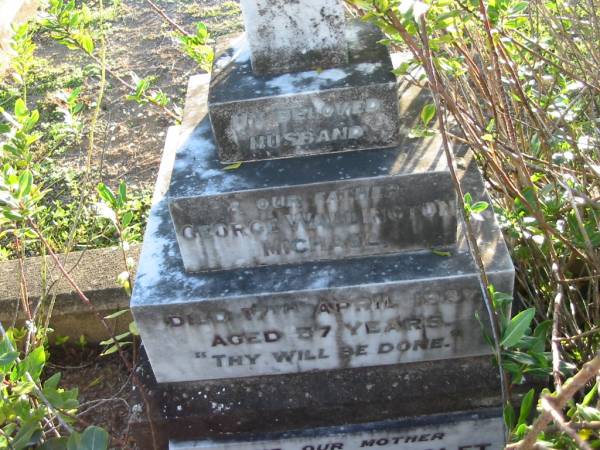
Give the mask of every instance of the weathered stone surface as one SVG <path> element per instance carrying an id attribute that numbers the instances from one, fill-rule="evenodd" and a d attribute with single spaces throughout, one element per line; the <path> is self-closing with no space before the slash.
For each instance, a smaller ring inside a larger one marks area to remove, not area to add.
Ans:
<path id="1" fill-rule="evenodd" d="M 191 275 L 184 271 L 165 199 L 155 205 L 150 215 L 131 306 L 157 378 L 161 382 L 240 377 L 264 374 L 299 372 L 461 357 L 488 353 L 489 349 L 474 318 L 475 311 L 486 317 L 474 264 L 460 232 L 459 248 L 449 247 L 450 257 L 426 252 L 282 266 L 261 267 Z M 511 293 L 513 285 L 513 267 L 491 211 L 485 218 L 477 230 L 490 279 L 499 291 Z M 476 198 L 485 196 L 481 178 L 475 171 L 465 182 L 464 190 Z"/>
<path id="2" fill-rule="evenodd" d="M 78 295 L 62 274 L 51 257 L 27 257 L 23 262 L 23 267 L 30 305 L 32 309 L 41 301 L 43 311 L 54 301 L 50 325 L 54 330 L 51 339 L 57 336 L 68 336 L 75 340 L 83 334 L 90 343 L 106 340 L 109 336 L 94 312 L 82 302 Z M 79 287 L 92 302 L 99 313 L 104 316 L 118 310 L 127 308 L 129 304 L 129 296 L 116 281 L 119 274 L 126 270 L 122 250 L 117 247 L 73 252 L 68 255 L 58 254 L 59 258 Z M 18 261 L 0 262 L 0 320 L 6 327 L 15 324 L 22 326 L 27 318 L 23 308 L 20 290 L 21 272 Z M 113 322 L 117 331 L 127 329 L 131 316 L 121 316 Z M 132 244 L 127 255 L 137 261 L 140 247 Z"/>
<path id="3" fill-rule="evenodd" d="M 415 417 L 403 420 L 391 420 L 373 423 L 340 427 L 312 429 L 294 433 L 288 433 L 278 436 L 255 436 L 245 441 L 232 439 L 220 441 L 203 440 L 195 441 L 172 441 L 169 446 L 169 450 L 192 450 L 196 449 L 213 450 L 358 450 L 362 448 L 382 448 L 397 450 L 424 450 L 433 448 L 449 450 L 501 450 L 504 446 L 504 431 L 502 415 L 499 409 Z"/>
<path id="4" fill-rule="evenodd" d="M 451 247 L 449 257 L 423 252 L 327 262 L 304 263 L 291 266 L 284 265 L 198 274 L 185 273 L 167 205 L 172 199 L 212 193 L 250 191 L 274 184 L 306 186 L 318 181 L 335 167 L 344 179 L 356 173 L 377 179 L 378 171 L 385 173 L 399 160 L 398 166 L 419 167 L 425 160 L 417 158 L 407 160 L 382 150 L 303 158 L 303 165 L 290 165 L 291 160 L 281 160 L 245 165 L 233 172 L 215 169 L 209 152 L 190 153 L 190 148 L 211 148 L 203 135 L 210 134 L 204 121 L 189 139 L 203 144 L 184 146 L 173 163 L 174 155 L 164 155 L 157 192 L 164 192 L 171 163 L 174 169 L 168 197 L 161 199 L 159 195 L 150 215 L 131 305 L 159 382 L 239 377 L 273 373 L 284 373 L 449 358 L 489 353 L 474 316 L 476 310 L 485 315 L 474 264 L 467 250 L 461 232 L 458 248 Z M 487 218 L 477 230 L 489 275 L 499 291 L 512 292 L 513 267 L 492 214 L 489 210 Z M 475 168 L 465 180 L 463 189 L 475 198 L 485 197 L 482 181 Z"/>
<path id="5" fill-rule="evenodd" d="M 279 73 L 333 67 L 345 64 L 348 59 L 348 49 L 345 37 L 344 10 L 341 0 L 241 0 L 241 6 L 251 51 L 252 69 L 258 74 Z"/>
<path id="6" fill-rule="evenodd" d="M 353 22 L 347 30 L 350 51 L 348 64 L 333 69 L 305 71 L 273 76 L 257 76 L 252 71 L 247 41 L 243 38 L 215 61 L 209 95 L 209 111 L 220 160 L 224 162 L 248 161 L 391 146 L 397 144 L 400 120 L 398 114 L 397 85 L 387 48 L 377 43 L 383 36 L 369 24 Z"/>
<path id="7" fill-rule="evenodd" d="M 474 265 L 469 254 L 451 249 L 451 256 L 443 257 L 428 252 L 337 261 L 219 272 L 197 275 L 184 273 L 164 205 L 161 215 L 160 206 L 151 215 L 146 241 L 154 242 L 144 248 L 132 304 L 132 309 L 159 382 L 225 378 L 390 364 L 488 354 L 490 350 L 474 317 L 475 313 L 486 316 Z M 488 268 L 488 276 L 499 291 L 512 293 L 513 271 L 511 263 Z"/>
<path id="8" fill-rule="evenodd" d="M 340 154 L 327 154 L 304 158 L 284 159 L 247 163 L 234 170 L 226 170 L 216 160 L 214 140 L 206 117 L 177 153 L 169 193 L 171 213 L 185 268 L 189 272 L 377 255 L 407 250 L 433 248 L 454 243 L 456 239 L 456 200 L 449 172 L 439 138 L 412 139 L 403 134 L 398 147 Z M 402 103 L 408 125 L 415 121 L 427 97 L 416 88 L 403 91 Z"/>
<path id="9" fill-rule="evenodd" d="M 157 384 L 145 359 L 137 373 L 145 387 L 147 403 L 143 402 L 139 394 L 134 398 L 130 425 L 139 448 L 153 449 L 149 423 L 150 419 L 154 427 L 157 449 L 166 449 L 168 440 L 223 439 L 241 440 L 271 433 L 283 433 L 296 430 L 357 424 L 438 414 L 449 414 L 458 412 L 501 407 L 498 372 L 489 356 L 473 358 L 451 359 L 439 361 L 330 371 L 255 377 L 232 380 Z"/>

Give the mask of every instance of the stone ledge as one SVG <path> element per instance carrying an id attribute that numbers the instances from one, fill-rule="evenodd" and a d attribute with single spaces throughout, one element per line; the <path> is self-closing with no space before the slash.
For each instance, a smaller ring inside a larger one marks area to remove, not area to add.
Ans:
<path id="1" fill-rule="evenodd" d="M 26 258 L 24 262 L 25 277 L 30 301 L 34 307 L 42 297 L 48 305 L 54 294 L 56 299 L 50 323 L 56 335 L 78 338 L 83 333 L 90 342 L 96 342 L 107 338 L 105 330 L 94 314 L 79 298 L 75 291 L 61 274 L 50 256 Z M 117 310 L 129 307 L 129 296 L 116 282 L 117 276 L 126 269 L 120 248 L 107 248 L 74 252 L 67 255 L 58 255 L 65 266 L 80 288 L 96 307 L 100 314 L 105 315 Z M 5 326 L 11 325 L 16 318 L 19 325 L 23 323 L 25 317 L 20 298 L 20 273 L 18 260 L 0 263 L 0 320 Z M 118 330 L 126 328 L 132 317 L 124 315 L 114 322 Z M 137 261 L 139 254 L 140 245 L 132 245 L 127 255 Z"/>

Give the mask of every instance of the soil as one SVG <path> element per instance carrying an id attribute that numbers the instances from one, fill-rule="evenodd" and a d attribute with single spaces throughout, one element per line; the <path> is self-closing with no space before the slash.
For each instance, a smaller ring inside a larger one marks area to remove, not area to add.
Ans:
<path id="1" fill-rule="evenodd" d="M 188 81 L 191 75 L 202 72 L 195 62 L 183 52 L 172 27 L 144 0 L 104 1 L 105 7 L 110 17 L 105 23 L 108 28 L 107 39 L 107 61 L 110 70 L 134 86 L 132 73 L 140 78 L 154 77 L 153 87 L 162 90 L 171 100 L 169 108 L 177 113 L 182 108 Z M 125 98 L 132 92 L 109 73 L 107 78 L 108 84 L 102 106 L 95 147 L 90 160 L 98 179 L 114 187 L 121 180 L 125 180 L 131 189 L 152 189 L 157 173 L 167 128 L 177 122 L 160 108 L 148 104 L 140 105 Z M 213 40 L 217 41 L 224 36 L 243 29 L 239 8 L 235 1 L 205 0 L 154 0 L 155 4 L 171 19 L 191 34 L 195 34 L 195 24 L 200 21 L 206 24 Z M 36 55 L 46 59 L 54 79 L 64 78 L 76 73 L 95 70 L 91 59 L 80 51 L 70 50 L 48 38 L 42 38 L 37 41 L 38 48 Z M 87 145 L 85 142 L 64 155 L 66 166 L 82 170 L 87 164 Z M 88 94 L 86 112 L 88 121 L 91 116 L 97 91 Z M 97 75 L 87 78 L 86 86 L 96 86 L 99 79 Z M 98 0 L 87 3 L 93 9 Z"/>
<path id="2" fill-rule="evenodd" d="M 106 430 L 111 437 L 111 449 L 132 449 L 134 445 L 128 435 L 128 423 L 132 386 L 131 376 L 124 363 L 117 354 L 105 356 L 100 356 L 102 349 L 96 346 L 86 345 L 82 346 L 64 345 L 50 349 L 50 361 L 47 366 L 45 375 L 50 376 L 57 372 L 61 373 L 61 387 L 66 389 L 79 388 L 79 405 L 76 428 L 83 429 L 90 425 L 100 426 Z M 133 360 L 131 349 L 127 349 L 126 356 L 129 360 Z"/>

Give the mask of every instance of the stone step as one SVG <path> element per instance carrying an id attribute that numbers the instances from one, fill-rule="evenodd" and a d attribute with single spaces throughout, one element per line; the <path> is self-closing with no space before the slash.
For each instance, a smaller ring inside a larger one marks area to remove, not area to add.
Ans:
<path id="1" fill-rule="evenodd" d="M 350 437 L 362 436 L 365 430 L 382 431 L 378 438 L 393 437 L 390 433 L 412 430 L 410 434 L 429 434 L 428 424 L 436 427 L 450 439 L 437 446 L 436 441 L 411 443 L 410 449 L 434 449 L 459 450 L 460 446 L 444 445 L 451 444 L 473 445 L 488 443 L 494 444 L 482 450 L 500 450 L 498 438 L 502 428 L 499 372 L 489 356 L 365 368 L 254 377 L 240 379 L 157 384 L 147 361 L 142 355 L 142 362 L 136 373 L 144 385 L 145 399 L 135 390 L 130 426 L 139 448 L 148 449 L 153 448 L 149 430 L 151 421 L 159 449 L 166 448 L 169 440 L 182 446 L 185 441 L 201 440 L 206 449 L 214 449 L 214 442 L 243 442 L 250 438 L 257 440 L 275 440 L 274 434 L 290 436 L 307 436 L 306 446 L 316 442 L 316 437 L 346 434 Z M 475 420 L 489 435 L 477 434 L 469 423 Z M 461 431 L 465 426 L 479 440 L 470 441 Z M 263 447 L 287 449 L 281 442 L 281 446 Z M 463 436 L 465 441 L 451 441 Z M 351 445 L 343 449 L 356 450 Z M 298 444 L 294 449 L 303 450 Z M 468 450 L 479 449 L 476 445 Z M 455 428 L 461 422 L 463 427 Z"/>
<path id="2" fill-rule="evenodd" d="M 463 229 L 459 231 L 459 246 L 447 248 L 448 253 L 421 252 L 323 262 L 318 262 L 194 274 L 185 273 L 168 211 L 167 202 L 163 199 L 154 206 L 150 214 L 131 304 L 132 310 L 158 382 L 167 382 L 246 377 L 260 375 L 370 366 L 465 357 L 491 353 L 474 314 L 487 317 L 475 264 L 466 248 Z M 498 291 L 512 293 L 514 269 L 507 250 L 491 211 L 485 211 L 483 222 L 474 222 L 488 277 Z M 474 166 L 463 179 L 463 189 L 478 199 L 485 199 L 484 186 Z"/>
<path id="3" fill-rule="evenodd" d="M 447 163 L 438 137 L 412 138 L 403 132 L 398 147 L 246 163 L 232 170 L 218 163 L 214 138 L 207 116 L 199 116 L 197 127 L 177 152 L 168 193 L 170 209 L 186 271 L 195 272 L 377 255 L 445 246 L 456 243 L 456 200 Z M 404 120 L 411 126 L 417 121 L 420 111 L 429 98 L 418 89 L 405 87 L 400 97 Z"/>
<path id="4" fill-rule="evenodd" d="M 170 441 L 169 450 L 348 450 L 357 450 L 365 448 L 383 448 L 391 450 L 420 450 L 435 449 L 458 450 L 501 450 L 505 445 L 502 408 L 488 408 L 478 410 L 446 414 L 436 414 L 428 416 L 419 416 L 398 420 L 389 420 L 364 424 L 351 424 L 340 427 L 324 427 L 279 434 L 268 433 L 264 435 L 255 434 L 243 440 L 237 437 L 220 440 Z"/>
<path id="5" fill-rule="evenodd" d="M 219 158 L 223 163 L 271 159 L 392 146 L 398 143 L 401 120 L 398 114 L 397 83 L 389 53 L 386 47 L 378 43 L 384 37 L 376 28 L 363 22 L 354 21 L 348 24 L 345 34 L 348 44 L 348 62 L 332 68 L 298 71 L 276 75 L 257 75 L 252 69 L 250 45 L 261 45 L 260 40 L 248 44 L 244 35 L 214 61 L 208 104 Z M 316 63 L 314 57 L 293 60 L 298 65 Z M 258 61 L 266 58 L 263 51 Z M 331 64 L 338 60 L 329 56 Z"/>

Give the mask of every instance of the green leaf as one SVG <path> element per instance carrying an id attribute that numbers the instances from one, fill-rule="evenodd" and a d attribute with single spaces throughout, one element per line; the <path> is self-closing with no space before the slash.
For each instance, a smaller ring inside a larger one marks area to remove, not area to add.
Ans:
<path id="1" fill-rule="evenodd" d="M 100 196 L 106 203 L 112 207 L 116 207 L 116 198 L 114 194 L 110 188 L 103 183 L 99 183 L 97 187 L 97 190 Z"/>
<path id="2" fill-rule="evenodd" d="M 451 254 L 449 251 L 442 251 L 434 249 L 431 249 L 432 253 L 438 256 L 448 257 L 452 255 Z"/>
<path id="3" fill-rule="evenodd" d="M 61 437 L 59 438 L 53 438 L 45 442 L 38 450 L 66 450 L 67 448 L 68 437 Z"/>
<path id="4" fill-rule="evenodd" d="M 242 162 L 237 162 L 233 163 L 224 167 L 224 170 L 234 170 L 239 168 L 242 164 Z"/>
<path id="5" fill-rule="evenodd" d="M 94 44 L 93 40 L 91 36 L 87 34 L 84 34 L 79 37 L 79 42 L 84 50 L 89 54 L 91 55 L 93 53 L 94 49 Z"/>
<path id="6" fill-rule="evenodd" d="M 78 450 L 107 450 L 109 443 L 109 436 L 107 432 L 103 429 L 99 427 L 95 426 L 89 426 L 84 431 L 81 436 L 80 446 Z"/>
<path id="7" fill-rule="evenodd" d="M 28 447 L 32 446 L 38 443 L 41 437 L 39 425 L 38 421 L 33 418 L 31 418 L 22 425 L 17 434 L 14 438 L 12 442 L 12 448 L 19 449 L 24 449 Z"/>
<path id="8" fill-rule="evenodd" d="M 535 390 L 531 388 L 523 398 L 521 402 L 519 417 L 517 424 L 519 426 L 523 424 L 526 424 L 529 417 L 531 413 L 535 397 Z"/>
<path id="9" fill-rule="evenodd" d="M 471 205 L 471 212 L 476 213 L 480 213 L 486 210 L 489 206 L 490 205 L 486 202 L 483 201 L 479 201 Z"/>
<path id="10" fill-rule="evenodd" d="M 25 370 L 27 370 L 34 380 L 38 380 L 41 374 L 43 368 L 46 361 L 46 354 L 43 345 L 41 345 L 28 354 L 26 358 L 21 362 L 24 366 Z"/>
<path id="11" fill-rule="evenodd" d="M 69 437 L 67 444 L 67 450 L 82 450 L 81 444 L 82 438 L 81 434 L 77 432 L 73 432 Z"/>
<path id="12" fill-rule="evenodd" d="M 116 352 L 120 349 L 118 348 L 123 348 L 127 345 L 133 343 L 130 341 L 122 341 L 124 342 L 119 342 L 119 345 L 113 345 L 103 352 L 102 351 L 101 356 L 107 356 Z"/>
<path id="13" fill-rule="evenodd" d="M 206 25 L 202 22 L 198 22 L 196 25 L 197 30 L 196 34 L 200 41 L 200 43 L 204 44 L 209 35 L 208 29 Z"/>
<path id="14" fill-rule="evenodd" d="M 124 181 L 121 181 L 119 185 L 119 199 L 121 203 L 120 207 L 121 206 L 126 202 L 127 196 L 127 190 L 126 185 Z"/>
<path id="15" fill-rule="evenodd" d="M 428 126 L 429 122 L 433 119 L 436 113 L 436 108 L 434 104 L 428 104 L 423 107 L 423 108 L 420 114 L 420 117 L 424 125 L 424 126 Z"/>
<path id="16" fill-rule="evenodd" d="M 500 345 L 505 348 L 510 348 L 517 344 L 526 333 L 535 315 L 535 308 L 530 308 L 521 312 L 511 319 L 511 320 L 501 339 Z"/>
<path id="17" fill-rule="evenodd" d="M 109 315 L 104 317 L 104 319 L 111 320 L 109 319 L 114 319 L 120 316 L 129 312 L 129 309 L 124 309 L 119 311 L 118 311 Z"/>
<path id="18" fill-rule="evenodd" d="M 32 187 L 33 177 L 30 171 L 26 170 L 27 171 L 22 172 L 19 178 L 18 198 L 22 198 L 26 196 L 30 193 Z"/>
<path id="19" fill-rule="evenodd" d="M 527 1 L 521 1 L 523 2 L 518 2 L 512 5 L 510 9 L 509 14 L 514 15 L 512 14 L 517 14 L 523 11 L 529 6 L 529 2 Z"/>
<path id="20" fill-rule="evenodd" d="M 545 339 L 546 339 L 551 328 L 553 323 L 552 320 L 547 320 L 538 324 L 533 332 L 533 336 L 538 337 Z"/>
<path id="21" fill-rule="evenodd" d="M 545 349 L 549 334 L 552 327 L 552 320 L 547 320 L 542 322 L 536 326 L 533 332 L 533 336 L 536 340 L 536 343 L 531 348 L 532 351 L 539 353 L 543 353 Z"/>
<path id="22" fill-rule="evenodd" d="M 0 373 L 6 373 L 8 370 L 11 364 L 18 359 L 19 355 L 19 353 L 14 351 L 10 351 L 2 354 L 0 354 Z"/>
<path id="23" fill-rule="evenodd" d="M 16 384 L 12 389 L 12 394 L 16 396 L 19 396 L 28 394 L 33 391 L 34 387 L 35 389 L 35 384 L 31 382 L 27 381 L 23 381 Z"/>
<path id="24" fill-rule="evenodd" d="M 410 68 L 412 64 L 411 62 L 406 62 L 406 61 L 401 63 L 398 67 L 392 71 L 395 75 L 400 76 L 406 75 L 409 71 Z"/>
<path id="25" fill-rule="evenodd" d="M 584 406 L 589 406 L 598 392 L 598 382 L 596 382 L 596 383 L 592 389 L 586 394 L 581 404 Z"/>
<path id="26" fill-rule="evenodd" d="M 44 390 L 56 390 L 60 381 L 61 377 L 61 374 L 62 373 L 58 372 L 56 373 L 46 380 L 43 386 Z"/>
<path id="27" fill-rule="evenodd" d="M 130 323 L 128 328 L 132 335 L 137 336 L 139 336 L 139 330 L 135 321 L 130 322 Z"/>
<path id="28" fill-rule="evenodd" d="M 121 223 L 123 228 L 127 228 L 132 221 L 134 216 L 133 212 L 129 211 L 128 211 L 122 216 Z"/>
<path id="29" fill-rule="evenodd" d="M 20 98 L 16 100 L 14 108 L 14 112 L 17 117 L 18 118 L 22 118 L 28 115 L 28 109 L 23 99 Z"/>
<path id="30" fill-rule="evenodd" d="M 464 194 L 464 203 L 466 207 L 470 207 L 472 203 L 472 197 L 470 193 L 468 192 Z"/>
<path id="31" fill-rule="evenodd" d="M 505 423 L 507 428 L 511 431 L 515 426 L 515 412 L 513 407 L 512 404 L 508 403 L 504 408 L 503 414 Z"/>
<path id="32" fill-rule="evenodd" d="M 579 404 L 577 407 L 577 413 L 586 421 L 593 422 L 600 421 L 600 411 L 593 407 L 588 406 L 584 406 Z"/>

